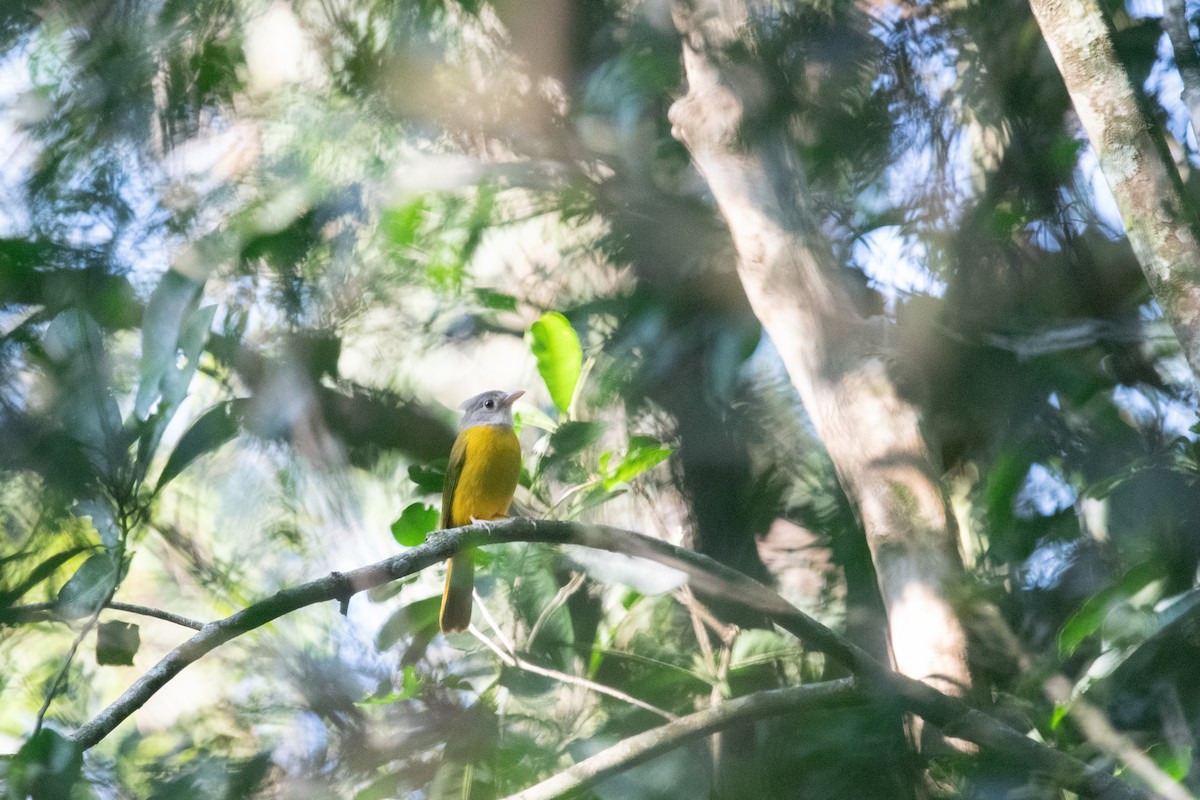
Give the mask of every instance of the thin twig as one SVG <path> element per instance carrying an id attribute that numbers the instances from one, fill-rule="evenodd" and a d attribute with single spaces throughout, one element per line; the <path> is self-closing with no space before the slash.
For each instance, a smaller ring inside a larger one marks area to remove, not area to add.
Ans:
<path id="1" fill-rule="evenodd" d="M 24 621 L 37 621 L 43 619 L 62 621 L 69 621 L 58 612 L 58 603 L 50 601 L 11 607 L 0 612 L 5 619 L 0 620 L 0 625 L 9 624 Z M 156 608 L 117 601 L 111 601 L 102 608 L 118 611 L 137 614 L 166 621 L 198 631 L 203 628 L 204 623 L 182 615 Z"/>
<path id="2" fill-rule="evenodd" d="M 621 772 L 689 742 L 737 724 L 793 712 L 803 708 L 848 701 L 861 696 L 857 691 L 853 677 L 823 683 L 763 691 L 694 713 L 624 740 L 534 786 L 510 796 L 504 800 L 548 800 L 579 792 Z"/>
<path id="3" fill-rule="evenodd" d="M 503 662 L 510 667 L 520 669 L 568 684 L 582 687 L 617 699 L 648 711 L 669 720 L 677 720 L 678 716 L 614 688 L 591 680 L 534 664 L 523 659 L 515 653 L 507 653 L 492 641 L 472 623 L 467 630 L 487 647 Z"/>
<path id="4" fill-rule="evenodd" d="M 574 571 L 570 580 L 563 586 L 559 590 L 542 611 L 531 629 L 526 642 L 526 649 L 531 649 L 538 634 L 552 612 L 564 604 L 582 585 L 585 579 L 584 573 Z"/>
<path id="5" fill-rule="evenodd" d="M 42 729 L 45 717 L 67 674 L 75 656 L 83 640 L 96 624 L 103 606 L 94 611 L 75 638 L 67 654 L 61 667 L 46 691 L 46 696 L 37 714 L 34 729 L 35 735 Z"/>

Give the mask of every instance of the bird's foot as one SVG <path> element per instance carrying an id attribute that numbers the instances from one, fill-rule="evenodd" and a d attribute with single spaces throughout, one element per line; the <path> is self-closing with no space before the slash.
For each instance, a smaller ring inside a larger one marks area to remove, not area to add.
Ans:
<path id="1" fill-rule="evenodd" d="M 481 519 L 471 516 L 470 520 L 473 525 L 478 525 L 482 527 L 486 530 L 495 527 L 498 523 L 502 522 L 504 518 L 496 519 Z"/>

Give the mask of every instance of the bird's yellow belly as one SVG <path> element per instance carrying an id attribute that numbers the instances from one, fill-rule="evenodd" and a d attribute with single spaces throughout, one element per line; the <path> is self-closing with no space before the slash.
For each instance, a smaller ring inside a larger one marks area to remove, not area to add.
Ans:
<path id="1" fill-rule="evenodd" d="M 451 518 L 451 527 L 469 524 L 473 518 L 479 520 L 497 519 L 506 515 L 519 479 L 521 464 L 519 441 L 511 428 L 483 425 L 466 429 L 459 434 L 466 437 L 466 451 L 461 473 L 454 491 Z"/>

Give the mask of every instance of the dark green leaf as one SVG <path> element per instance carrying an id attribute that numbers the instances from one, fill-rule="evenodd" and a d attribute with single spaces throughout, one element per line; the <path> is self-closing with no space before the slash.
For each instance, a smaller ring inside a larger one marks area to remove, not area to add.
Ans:
<path id="1" fill-rule="evenodd" d="M 413 464 L 408 467 L 408 478 L 425 492 L 430 494 L 441 493 L 444 484 L 448 460 L 440 459 L 438 461 L 425 464 Z"/>
<path id="2" fill-rule="evenodd" d="M 215 450 L 235 437 L 237 433 L 241 407 L 244 401 L 240 400 L 230 400 L 215 405 L 202 414 L 182 436 L 168 459 L 159 478 L 157 490 L 159 490 L 179 474 L 198 457 Z"/>
<path id="3" fill-rule="evenodd" d="M 91 549 L 91 545 L 84 545 L 61 552 L 53 554 L 32 570 L 29 575 L 17 586 L 12 589 L 0 592 L 0 609 L 7 607 L 20 598 L 31 589 L 51 576 L 65 563 L 79 554 Z"/>
<path id="4" fill-rule="evenodd" d="M 139 628 L 136 624 L 114 621 L 102 623 L 98 626 L 96 653 L 97 663 L 101 665 L 133 665 L 133 659 L 140 646 L 140 635 Z"/>
<path id="5" fill-rule="evenodd" d="M 438 629 L 438 619 L 442 597 L 438 595 L 417 601 L 396 609 L 380 629 L 376 637 L 376 648 L 380 651 L 390 649 L 404 636 L 412 634 L 418 637 L 428 634 L 431 639 Z"/>
<path id="6" fill-rule="evenodd" d="M 81 781 L 82 752 L 68 739 L 53 729 L 43 728 L 24 743 L 8 765 L 6 780 L 9 798 L 33 798 L 37 800 L 63 800 L 73 797 L 75 786 Z"/>
<path id="7" fill-rule="evenodd" d="M 517 307 L 517 299 L 512 295 L 485 288 L 475 288 L 474 293 L 477 302 L 485 308 L 500 311 L 515 311 Z"/>
<path id="8" fill-rule="evenodd" d="M 117 570 L 113 558 L 107 553 L 99 553 L 87 559 L 59 591 L 57 599 L 59 613 L 68 618 L 79 618 L 93 613 L 107 601 L 117 582 Z"/>
<path id="9" fill-rule="evenodd" d="M 579 421 L 570 421 L 560 425 L 550 437 L 549 444 L 555 460 L 567 458 L 596 443 L 602 436 L 606 429 L 606 424 L 601 422 Z"/>
<path id="10" fill-rule="evenodd" d="M 202 287 L 201 283 L 171 268 L 164 275 L 151 295 L 143 320 L 140 380 L 134 407 L 135 416 L 139 419 L 146 419 L 152 407 L 162 396 L 164 376 L 175 366 L 181 332 L 185 322 L 199 298 Z"/>
<path id="11" fill-rule="evenodd" d="M 1081 643 L 1100 629 L 1108 615 L 1115 605 L 1130 598 L 1148 584 L 1162 575 L 1162 566 L 1152 562 L 1136 565 L 1115 585 L 1107 587 L 1086 600 L 1083 604 L 1064 624 L 1060 632 L 1058 644 L 1060 658 L 1066 658 L 1073 654 Z"/>
<path id="12" fill-rule="evenodd" d="M 565 316 L 557 312 L 548 312 L 532 324 L 529 333 L 531 351 L 536 358 L 538 370 L 549 391 L 552 401 L 561 413 L 565 413 L 571 403 L 582 368 L 582 349 L 577 335 Z"/>
<path id="13" fill-rule="evenodd" d="M 399 517 L 391 526 L 391 531 L 396 541 L 402 545 L 412 547 L 424 543 L 429 532 L 435 529 L 439 521 L 439 513 L 437 509 L 427 504 L 418 502 L 411 504 L 404 509 Z"/>

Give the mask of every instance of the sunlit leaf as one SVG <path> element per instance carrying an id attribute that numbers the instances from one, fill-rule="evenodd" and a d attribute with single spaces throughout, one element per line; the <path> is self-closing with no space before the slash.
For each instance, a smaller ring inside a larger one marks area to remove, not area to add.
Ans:
<path id="1" fill-rule="evenodd" d="M 425 681 L 416 672 L 414 667 L 410 664 L 403 668 L 400 690 L 380 697 L 373 697 L 360 701 L 357 705 L 386 705 L 413 699 L 419 696 L 424 689 Z"/>
<path id="2" fill-rule="evenodd" d="M 560 413 L 565 413 L 570 405 L 582 368 L 582 349 L 577 335 L 565 316 L 557 312 L 548 312 L 532 324 L 529 333 L 529 338 L 531 350 L 536 359 L 538 371 L 547 387 L 553 402 Z"/>
<path id="3" fill-rule="evenodd" d="M 517 299 L 513 295 L 486 288 L 479 287 L 473 292 L 478 303 L 485 308 L 500 311 L 515 311 L 517 307 Z"/>
<path id="4" fill-rule="evenodd" d="M 603 483 L 605 488 L 610 490 L 618 484 L 632 481 L 638 476 L 663 461 L 670 456 L 671 450 L 663 446 L 653 437 L 635 436 L 630 438 L 629 445 L 621 462 L 611 473 L 606 475 Z M 601 464 L 601 470 L 608 474 L 608 460 Z"/>
<path id="5" fill-rule="evenodd" d="M 435 529 L 439 521 L 439 510 L 425 503 L 416 502 L 411 504 L 404 509 L 398 519 L 391 524 L 391 531 L 396 541 L 402 545 L 412 547 L 424 543 L 429 532 Z"/>

